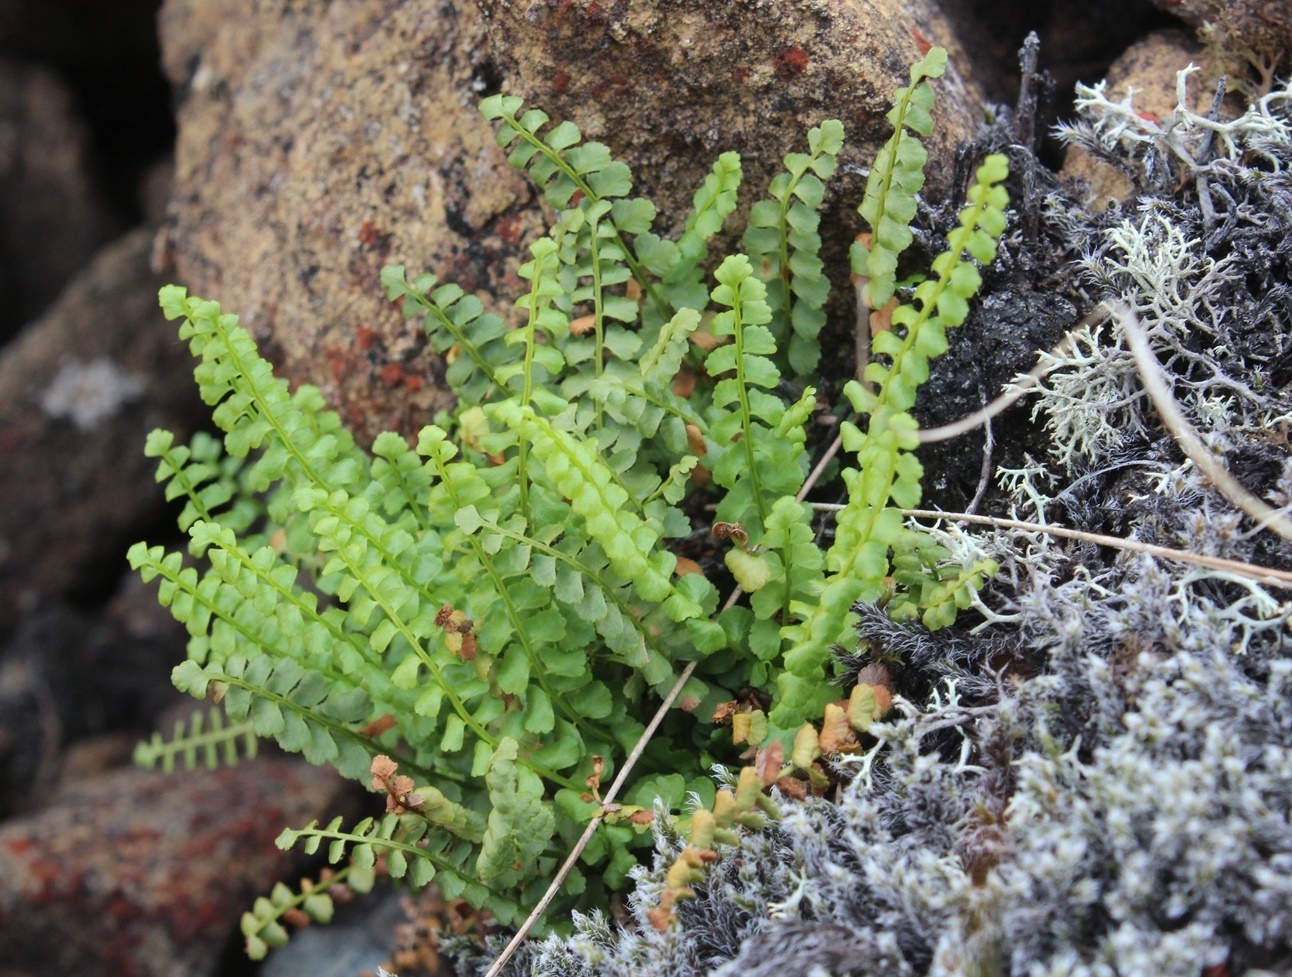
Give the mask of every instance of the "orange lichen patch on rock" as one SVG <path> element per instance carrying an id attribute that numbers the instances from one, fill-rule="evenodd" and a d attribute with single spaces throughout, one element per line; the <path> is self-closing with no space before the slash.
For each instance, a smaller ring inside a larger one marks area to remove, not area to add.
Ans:
<path id="1" fill-rule="evenodd" d="M 782 77 L 792 77 L 803 73 L 809 65 L 809 58 L 804 48 L 792 44 L 773 59 L 773 65 L 776 73 Z"/>

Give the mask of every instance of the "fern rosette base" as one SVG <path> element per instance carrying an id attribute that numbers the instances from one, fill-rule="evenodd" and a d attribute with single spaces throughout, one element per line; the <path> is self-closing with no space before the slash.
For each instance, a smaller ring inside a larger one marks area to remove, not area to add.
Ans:
<path id="1" fill-rule="evenodd" d="M 532 244 L 513 329 L 456 285 L 390 266 L 380 283 L 446 359 L 459 410 L 422 428 L 415 443 L 388 432 L 363 452 L 313 387 L 288 390 L 232 315 L 171 285 L 160 302 L 199 362 L 194 375 L 224 437 L 178 446 L 162 431 L 147 442 L 169 499 L 180 501 L 190 557 L 137 543 L 128 558 L 190 632 L 189 659 L 173 672 L 178 688 L 217 703 L 223 714 L 140 748 L 142 763 L 235 759 L 257 735 L 368 784 L 387 799 L 385 815 L 285 830 L 278 843 L 327 853 L 336 885 L 369 886 L 377 869 L 416 888 L 431 882 L 510 924 L 540 897 L 569 846 L 594 819 L 599 827 L 564 887 L 559 907 L 593 906 L 624 885 L 657 816 L 682 817 L 696 837 L 669 901 L 683 897 L 710 848 L 774 815 L 763 781 L 743 772 L 734 790 L 715 791 L 710 769 L 739 759 L 731 735 L 712 720 L 741 693 L 771 701 L 770 715 L 744 719 L 748 742 L 787 746 L 787 770 L 806 767 L 836 736 L 811 721 L 866 730 L 881 712 L 877 687 L 842 719 L 830 648 L 851 638 L 853 604 L 884 599 L 894 614 L 946 626 L 993 568 L 956 566 L 899 512 L 921 498 L 913 397 L 982 283 L 974 262 L 989 262 L 1004 226 L 1004 159 L 990 156 L 932 274 L 873 339 L 874 362 L 843 392 L 865 422 L 844 424 L 844 447 L 857 458 L 841 475 L 848 497 L 828 549 L 819 544 L 807 488 L 818 387 L 786 392 L 817 367 L 829 285 L 820 256 L 819 211 L 844 138 L 839 122 L 823 122 L 753 208 L 740 252 L 709 266 L 708 245 L 736 208 L 740 158 L 723 153 L 699 189 L 676 241 L 654 233 L 655 206 L 632 195 L 632 174 L 601 145 L 508 95 L 481 103 L 513 165 L 527 171 L 558 214 L 550 234 Z M 890 279 L 916 209 L 931 91 L 944 57 L 930 52 L 894 108 L 895 135 L 872 171 L 862 212 L 874 227 L 872 246 L 854 254 L 875 301 L 895 294 Z M 253 956 L 287 939 L 282 919 L 325 920 L 331 908 L 323 883 L 261 899 L 242 923 Z M 602 804 L 601 788 L 636 745 L 658 704 L 677 684 L 680 708 L 664 715 L 615 805 Z M 694 560 L 697 541 L 722 560 Z M 719 586 L 742 590 L 720 607 Z"/>

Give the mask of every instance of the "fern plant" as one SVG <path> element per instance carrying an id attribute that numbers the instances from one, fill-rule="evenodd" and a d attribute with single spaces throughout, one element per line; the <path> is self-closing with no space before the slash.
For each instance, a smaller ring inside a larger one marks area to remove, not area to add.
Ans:
<path id="1" fill-rule="evenodd" d="M 161 548 L 136 543 L 128 558 L 190 632 L 189 659 L 174 671 L 178 688 L 219 703 L 232 725 L 198 727 L 141 750 L 141 760 L 195 759 L 203 742 L 253 732 L 387 794 L 384 817 L 284 830 L 279 844 L 351 859 L 349 885 L 369 885 L 379 860 L 390 875 L 466 898 L 508 924 L 537 899 L 571 842 L 594 817 L 603 822 L 563 890 L 565 905 L 594 904 L 625 883 L 654 811 L 717 805 L 721 824 L 754 823 L 714 791 L 708 769 L 734 755 L 730 735 L 709 719 L 742 688 L 758 689 L 774 702 L 764 739 L 789 743 L 841 693 L 828 677 L 829 647 L 847 636 L 851 603 L 885 596 L 898 615 L 921 614 L 930 627 L 945 625 L 992 568 L 942 567 L 945 555 L 897 512 L 918 502 L 920 476 L 909 409 L 948 328 L 961 322 L 1004 225 L 1003 157 L 984 162 L 948 249 L 875 345 L 879 357 L 846 396 L 869 421 L 844 433 L 860 467 L 843 472 L 850 496 L 828 551 L 817 543 L 801 493 L 808 468 L 807 423 L 816 407 L 816 390 L 783 400 L 781 378 L 813 371 L 828 285 L 818 253 L 817 210 L 844 136 L 838 121 L 817 127 L 753 211 L 742 252 L 724 258 L 706 283 L 709 244 L 735 206 L 741 171 L 735 153 L 718 158 L 675 241 L 652 233 L 655 206 L 632 194 L 631 173 L 603 147 L 508 95 L 481 104 L 513 166 L 526 169 L 560 216 L 521 268 L 520 324 L 511 330 L 455 285 L 390 266 L 381 283 L 445 356 L 460 406 L 449 425 L 423 427 L 415 447 L 389 432 L 363 452 L 311 386 L 289 392 L 233 315 L 172 285 L 160 301 L 199 361 L 194 374 L 225 440 L 178 447 L 160 431 L 147 441 L 201 567 Z M 946 58 L 936 50 L 913 69 L 889 164 L 875 166 L 864 206 L 883 209 L 875 240 L 891 241 L 892 222 L 914 215 L 915 179 L 886 179 L 914 159 L 908 129 L 927 133 L 928 82 Z M 286 939 L 282 918 L 326 919 L 331 907 L 322 885 L 259 901 L 242 926 L 253 956 Z M 698 664 L 648 746 L 622 804 L 603 811 L 598 787 L 639 739 L 655 704 L 691 662 Z M 719 609 L 721 577 L 679 561 L 676 541 L 710 528 L 725 544 L 729 576 L 750 596 Z M 766 804 L 747 777 L 738 791 L 741 811 Z M 872 283 L 886 273 L 871 249 Z"/>

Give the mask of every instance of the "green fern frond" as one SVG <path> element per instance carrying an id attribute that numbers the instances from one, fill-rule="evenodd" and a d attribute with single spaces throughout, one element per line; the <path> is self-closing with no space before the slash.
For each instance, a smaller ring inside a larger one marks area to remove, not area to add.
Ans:
<path id="1" fill-rule="evenodd" d="M 201 666 L 192 660 L 181 663 L 171 674 L 177 689 L 201 699 L 211 692 L 219 697 L 229 718 L 237 723 L 250 721 L 257 736 L 273 737 L 284 750 L 303 754 L 310 763 L 332 765 L 346 777 L 362 777 L 382 748 L 358 730 L 373 717 L 369 698 L 361 689 L 338 689 L 318 672 L 308 672 L 292 661 L 277 661 L 264 654 L 251 657 L 237 655 L 220 665 Z M 405 757 L 411 770 L 418 766 Z"/>
<path id="2" fill-rule="evenodd" d="M 382 268 L 381 281 L 389 301 L 400 301 L 403 315 L 407 318 L 421 317 L 431 349 L 446 357 L 448 364 L 444 379 L 462 402 L 476 404 L 505 393 L 505 385 L 497 374 L 497 368 L 514 358 L 506 354 L 506 327 L 500 316 L 486 312 L 480 298 L 466 293 L 456 284 L 449 283 L 437 286 L 437 277 L 426 273 L 410 279 L 403 265 L 391 265 Z"/>
<path id="3" fill-rule="evenodd" d="M 773 393 L 781 378 L 772 358 L 777 352 L 776 341 L 767 326 L 773 316 L 766 302 L 767 291 L 744 254 L 727 257 L 714 275 L 719 284 L 713 289 L 712 300 L 725 310 L 714 317 L 710 330 L 716 338 L 731 337 L 732 342 L 716 347 L 704 361 L 708 375 L 721 378 L 713 388 L 712 401 L 717 419 L 711 423 L 709 433 L 721 451 L 710 468 L 716 483 L 728 490 L 716 513 L 721 521 L 739 523 L 754 545 L 760 541 L 770 507 L 778 497 L 796 493 L 806 472 L 801 439 L 778 442 L 771 432 L 781 427 L 786 411 L 785 404 Z M 814 391 L 808 389 L 793 417 L 799 418 L 814 401 Z M 800 430 L 802 425 L 785 425 Z"/>
<path id="4" fill-rule="evenodd" d="M 161 432 L 148 441 L 201 564 L 137 543 L 129 560 L 190 631 L 189 658 L 172 676 L 179 689 L 218 701 L 233 726 L 215 718 L 140 747 L 140 757 L 165 765 L 220 757 L 257 734 L 390 791 L 387 817 L 285 832 L 280 841 L 351 862 L 337 874 L 369 886 L 378 862 L 415 887 L 431 881 L 510 922 L 555 872 L 562 842 L 599 822 L 563 905 L 573 908 L 624 884 L 647 837 L 641 816 L 656 799 L 676 812 L 690 793 L 718 806 L 695 814 L 698 844 L 763 823 L 762 780 L 742 775 L 738 795 L 716 797 L 705 770 L 730 758 L 731 744 L 705 720 L 743 686 L 774 694 L 770 734 L 786 739 L 838 694 L 827 673 L 830 645 L 851 639 L 849 612 L 856 599 L 884 600 L 893 614 L 941 627 L 970 602 L 992 568 L 990 560 L 959 567 L 898 511 L 920 499 L 913 396 L 982 282 L 973 262 L 989 260 L 1004 226 L 1003 160 L 988 159 L 934 272 L 877 338 L 866 382 L 845 388 L 866 422 L 844 425 L 844 444 L 858 459 L 842 476 L 848 495 L 828 553 L 817 545 L 803 488 L 815 391 L 784 398 L 782 377 L 812 370 L 828 284 L 819 256 L 818 211 L 843 138 L 837 121 L 809 132 L 807 153 L 790 154 L 745 234 L 746 254 L 721 261 L 711 292 L 703 280 L 710 242 L 735 208 L 742 170 L 736 153 L 723 154 L 708 174 L 676 241 L 653 233 L 654 204 L 633 196 L 629 170 L 570 126 L 501 94 L 481 104 L 516 167 L 527 170 L 558 214 L 552 231 L 531 246 L 514 330 L 457 287 L 392 266 L 381 275 L 387 295 L 423 321 L 462 409 L 420 432 L 416 447 L 388 432 L 363 453 L 313 386 L 289 391 L 231 315 L 172 286 L 160 298 L 200 361 L 195 375 L 225 439 L 177 447 Z M 876 234 L 858 260 L 872 299 L 891 296 L 898 252 L 909 242 L 932 95 L 927 83 L 945 63 L 935 51 L 915 68 L 891 115 L 897 132 L 876 163 L 862 207 Z M 331 915 L 322 887 L 278 889 L 243 918 L 249 948 L 259 953 L 287 938 L 282 921 Z M 686 662 L 697 662 L 674 711 L 663 718 L 618 811 L 600 808 L 596 790 L 641 734 L 650 706 L 669 690 Z M 732 544 L 724 560 L 746 598 L 722 609 L 703 560 L 719 521 Z M 378 774 L 379 758 L 394 758 L 410 777 Z M 434 782 L 414 793 L 393 782 Z"/>
<path id="5" fill-rule="evenodd" d="M 894 106 L 886 116 L 894 127 L 894 133 L 880 150 L 870 171 L 859 212 L 872 229 L 869 245 L 855 243 L 851 252 L 853 272 L 865 279 L 865 300 L 870 309 L 880 309 L 888 303 L 895 290 L 898 259 L 912 241 L 910 226 L 916 212 L 916 195 L 923 186 L 927 153 L 918 136 L 929 136 L 933 125 L 931 111 L 935 95 L 927 79 L 942 77 L 946 67 L 946 50 L 934 47 L 910 69 L 910 85 L 897 89 Z"/>
<path id="6" fill-rule="evenodd" d="M 530 444 L 535 456 L 545 467 L 546 477 L 561 495 L 569 499 L 572 511 L 580 517 L 590 537 L 601 546 L 615 571 L 633 584 L 642 599 L 657 603 L 672 620 L 679 621 L 701 614 L 700 606 L 672 585 L 669 579 L 677 559 L 672 554 L 656 546 L 661 533 L 633 509 L 629 493 L 617 483 L 616 474 L 589 445 L 554 427 L 550 421 L 535 414 L 533 410 L 513 402 L 504 402 L 494 406 L 492 415 Z"/>
<path id="7" fill-rule="evenodd" d="M 168 502 L 183 498 L 186 503 L 177 520 L 181 531 L 186 531 L 198 519 L 211 520 L 218 511 L 223 523 L 240 533 L 245 532 L 263 513 L 263 507 L 239 487 L 238 478 L 243 468 L 243 460 L 225 455 L 218 440 L 205 432 L 196 433 L 188 446 L 175 446 L 172 432 L 156 429 L 149 433 L 145 443 L 144 456 L 159 459 L 155 480 L 165 483 L 165 496 Z"/>
<path id="8" fill-rule="evenodd" d="M 187 723 L 177 720 L 170 740 L 165 740 L 160 733 L 154 733 L 150 739 L 136 745 L 132 759 L 136 765 L 147 768 L 160 767 L 166 773 L 171 773 L 179 762 L 186 771 L 195 769 L 200 761 L 210 771 L 222 766 L 234 766 L 242 759 L 253 759 L 258 755 L 259 739 L 250 720 L 226 725 L 222 708 L 213 708 L 194 712 Z"/>
<path id="9" fill-rule="evenodd" d="M 284 829 L 276 841 L 277 847 L 287 850 L 299 844 L 306 854 L 315 854 L 326 841 L 328 862 L 335 865 L 348 857 L 355 870 L 366 873 L 374 870 L 379 856 L 383 856 L 385 869 L 393 878 L 402 879 L 419 888 L 434 880 L 445 899 L 464 898 L 473 905 L 488 905 L 500 921 L 512 922 L 522 915 L 521 907 L 506 891 L 480 882 L 475 867 L 480 849 L 478 845 L 447 831 L 431 832 L 432 822 L 415 812 L 400 814 L 391 813 L 379 818 L 364 818 L 347 831 L 342 829 L 343 818 L 337 817 L 321 828 L 316 821 L 300 829 Z"/>
<path id="10" fill-rule="evenodd" d="M 540 134 L 551 118 L 540 109 L 532 108 L 518 115 L 523 107 L 523 98 L 501 94 L 488 97 L 480 102 L 479 111 L 487 120 L 501 123 L 497 140 L 502 148 L 513 147 L 507 160 L 514 168 L 527 170 L 532 180 L 543 192 L 548 203 L 558 209 L 567 209 L 576 193 L 591 201 L 627 197 L 632 188 L 631 173 L 626 165 L 613 159 L 606 145 L 597 142 L 585 143 L 577 126 L 567 120 Z"/>
<path id="11" fill-rule="evenodd" d="M 642 234 L 648 231 L 655 215 L 654 204 L 639 198 L 627 199 L 632 189 L 632 177 L 627 165 L 613 159 L 607 147 L 599 142 L 583 143 L 579 128 L 568 120 L 555 126 L 544 135 L 539 135 L 551 119 L 539 109 L 530 109 L 519 115 L 524 103 L 520 97 L 499 94 L 485 98 L 478 109 L 487 120 L 500 123 L 496 142 L 505 149 L 511 147 L 507 161 L 513 168 L 526 170 L 549 204 L 559 210 L 590 207 L 604 200 L 614 203 L 614 238 L 633 276 L 662 308 L 655 284 L 637 256 L 622 239 L 621 233 Z"/>
<path id="12" fill-rule="evenodd" d="M 833 693 L 825 683 L 830 646 L 848 638 L 850 609 L 857 600 L 876 601 L 883 593 L 890 570 L 889 551 L 919 545 L 919 541 L 902 542 L 917 532 L 906 528 L 896 507 L 915 508 L 920 500 L 922 469 L 914 453 L 919 444 L 916 421 L 906 412 L 913 406 L 916 388 L 928 378 L 928 359 L 947 350 L 946 327 L 961 324 L 968 313 L 968 303 L 982 283 L 974 261 L 991 261 L 1005 225 L 1006 192 L 1000 184 L 1009 173 L 1006 158 L 993 154 L 979 168 L 958 226 L 948 237 L 948 250 L 933 261 L 934 276 L 917 287 L 913 304 L 903 305 L 892 314 L 893 329 L 877 334 L 872 347 L 878 358 L 867 367 L 866 379 L 879 387 L 873 394 L 853 380 L 844 388 L 855 409 L 870 416 L 866 432 L 848 422 L 843 425 L 843 447 L 856 453 L 858 468 L 842 472 L 850 497 L 838 516 L 835 541 L 827 555 L 827 578 L 816 606 L 800 605 L 801 621 L 786 626 L 782 635 L 791 642 L 778 683 L 781 698 L 768 717 L 779 731 L 792 731 L 810 716 L 818 713 Z M 963 601 L 964 587 L 981 586 L 987 567 L 969 574 L 950 590 Z M 926 621 L 934 624 L 948 621 L 948 598 L 937 592 L 937 607 Z"/>
<path id="13" fill-rule="evenodd" d="M 426 510 L 430 490 L 431 480 L 416 452 L 411 449 L 406 439 L 393 432 L 381 432 L 373 442 L 372 482 L 368 495 L 370 501 L 379 503 L 380 509 L 394 525 L 414 533 L 424 533 L 431 529 Z"/>
<path id="14" fill-rule="evenodd" d="M 269 896 L 257 898 L 251 910 L 243 913 L 239 924 L 248 957 L 253 960 L 262 960 L 270 948 L 283 947 L 288 941 L 288 932 L 282 921 L 296 913 L 303 914 L 306 922 L 324 924 L 331 921 L 335 908 L 334 901 L 328 890 L 342 887 L 360 893 L 370 892 L 375 882 L 376 872 L 371 866 L 363 870 L 354 864 L 330 874 L 329 878 L 303 882 L 300 893 L 295 893 L 282 882 L 276 883 Z"/>
<path id="15" fill-rule="evenodd" d="M 821 353 L 817 337 L 826 320 L 823 307 L 830 288 L 820 256 L 819 211 L 824 198 L 825 181 L 833 175 L 845 133 L 841 122 L 829 119 L 808 133 L 809 153 L 791 153 L 784 157 L 785 171 L 774 177 L 769 188 L 770 199 L 754 204 L 742 243 L 768 290 L 768 303 L 773 311 L 770 327 L 778 344 L 786 348 L 790 366 L 798 376 L 814 373 Z"/>
<path id="16" fill-rule="evenodd" d="M 693 196 L 693 205 L 676 244 L 649 234 L 639 237 L 635 242 L 638 251 L 643 254 L 643 261 L 663 282 L 663 292 L 673 309 L 678 311 L 703 308 L 707 301 L 707 289 L 704 284 L 704 263 L 709 255 L 708 245 L 737 206 L 739 188 L 743 175 L 739 154 L 727 151 L 718 157 L 702 185 Z"/>
<path id="17" fill-rule="evenodd" d="M 274 377 L 271 365 L 260 356 L 254 342 L 235 316 L 222 314 L 218 303 L 189 298 L 185 289 L 170 285 L 161 290 L 162 310 L 169 320 L 182 319 L 180 338 L 188 340 L 192 354 L 201 360 L 193 372 L 204 402 L 213 407 L 213 420 L 224 432 L 225 450 L 235 458 L 245 458 L 253 449 L 265 448 L 248 472 L 251 488 L 262 491 L 279 479 L 340 487 L 365 482 L 369 479 L 367 458 L 355 445 L 336 412 L 324 411 L 316 389 L 302 386 L 293 396 L 284 380 Z M 309 443 L 308 457 L 298 445 Z"/>
<path id="18" fill-rule="evenodd" d="M 479 858 L 476 865 L 482 883 L 512 889 L 540 872 L 538 862 L 555 834 L 556 821 L 550 806 L 543 804 L 544 788 L 535 776 L 516 764 L 518 745 L 514 740 L 504 739 L 494 753 L 486 776 L 491 808 Z"/>

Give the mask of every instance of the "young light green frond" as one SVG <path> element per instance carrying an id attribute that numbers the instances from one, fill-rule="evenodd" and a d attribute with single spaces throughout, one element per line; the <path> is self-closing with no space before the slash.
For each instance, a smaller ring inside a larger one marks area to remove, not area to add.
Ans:
<path id="1" fill-rule="evenodd" d="M 263 513 L 263 505 L 242 491 L 238 477 L 243 469 L 243 460 L 226 455 L 219 441 L 205 432 L 196 432 L 188 446 L 175 446 L 173 433 L 156 428 L 149 434 L 145 444 L 145 456 L 159 459 L 155 480 L 165 483 L 165 496 L 168 502 L 184 497 L 186 503 L 178 518 L 180 530 L 185 532 L 198 519 L 210 520 L 217 511 L 222 522 L 237 532 L 245 532 Z"/>
<path id="2" fill-rule="evenodd" d="M 591 446 L 554 427 L 547 419 L 539 417 L 530 409 L 507 401 L 494 407 L 494 416 L 529 442 L 536 458 L 544 465 L 547 479 L 568 500 L 573 511 L 581 518 L 589 535 L 601 545 L 615 571 L 631 582 L 644 599 L 664 604 L 676 621 L 697 615 L 701 610 L 673 588 L 670 577 L 676 559 L 665 550 L 655 548 L 660 534 L 634 510 L 629 495 L 619 484 L 614 473 Z"/>
<path id="3" fill-rule="evenodd" d="M 709 255 L 708 244 L 736 208 L 739 188 L 743 176 L 739 153 L 725 152 L 718 157 L 702 185 L 693 196 L 693 205 L 677 244 L 656 238 L 638 241 L 639 254 L 644 246 L 643 261 L 663 281 L 663 292 L 674 310 L 703 308 L 707 300 L 707 291 L 703 282 L 705 262 Z"/>
<path id="4" fill-rule="evenodd" d="M 911 242 L 910 223 L 915 214 L 917 194 L 924 184 L 924 168 L 928 155 L 917 136 L 930 134 L 932 128 L 931 109 L 935 95 L 927 79 L 940 77 L 946 68 L 946 51 L 936 46 L 910 70 L 910 85 L 895 91 L 894 106 L 887 116 L 894 127 L 894 133 L 881 149 L 871 169 L 859 212 L 871 228 L 869 243 L 857 242 L 852 248 L 852 266 L 854 273 L 866 279 L 865 298 L 870 309 L 880 309 L 889 302 L 895 289 L 898 258 Z"/>
<path id="5" fill-rule="evenodd" d="M 225 451 L 239 459 L 256 449 L 264 449 L 249 471 L 251 487 L 261 491 L 279 479 L 317 485 L 346 486 L 368 481 L 368 458 L 360 451 L 334 411 L 325 411 L 315 389 L 303 386 L 293 396 L 284 380 L 276 378 L 246 330 L 237 324 L 237 316 L 222 315 L 218 303 L 188 297 L 184 289 L 173 289 L 162 293 L 163 308 L 169 318 L 184 318 L 179 334 L 200 361 L 193 372 L 204 402 L 214 407 L 213 420 L 224 432 Z"/>
<path id="6" fill-rule="evenodd" d="M 195 770 L 200 762 L 208 771 L 223 766 L 234 766 L 242 759 L 254 759 L 258 753 L 259 739 L 250 720 L 226 725 L 223 709 L 217 707 L 194 712 L 188 722 L 176 720 L 171 739 L 165 740 L 160 733 L 154 733 L 150 739 L 137 744 L 132 755 L 135 765 L 150 769 L 160 766 L 163 772 L 170 773 L 179 765 L 186 770 Z"/>

